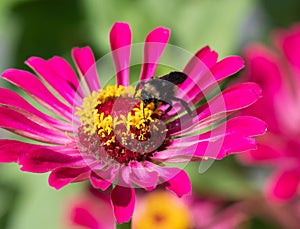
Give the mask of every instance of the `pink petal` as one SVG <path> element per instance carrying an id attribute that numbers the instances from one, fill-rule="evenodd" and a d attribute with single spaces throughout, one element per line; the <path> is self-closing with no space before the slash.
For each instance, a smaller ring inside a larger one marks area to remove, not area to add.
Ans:
<path id="1" fill-rule="evenodd" d="M 238 56 L 231 56 L 224 58 L 211 68 L 211 72 L 214 76 L 217 82 L 218 81 L 222 80 L 229 76 L 234 74 L 241 70 L 244 66 L 244 62 L 242 58 Z"/>
<path id="2" fill-rule="evenodd" d="M 300 30 L 299 25 L 296 25 L 287 31 L 279 31 L 275 34 L 274 39 L 279 49 L 282 50 L 289 63 L 295 68 L 299 71 L 300 69 L 300 61 L 299 63 L 300 55 L 300 49 L 299 45 L 300 41 Z"/>
<path id="3" fill-rule="evenodd" d="M 72 106 L 75 95 L 75 89 L 63 78 L 58 74 L 56 72 L 53 68 L 51 64 L 47 61 L 41 58 L 37 57 L 30 57 L 25 63 L 30 67 L 43 79 L 65 100 Z"/>
<path id="4" fill-rule="evenodd" d="M 95 218 L 88 208 L 75 207 L 73 210 L 72 216 L 72 220 L 75 224 L 85 227 L 83 228 L 94 229 L 102 229 L 101 225 L 98 218 Z"/>
<path id="5" fill-rule="evenodd" d="M 208 105 L 209 107 L 202 111 L 198 116 L 199 120 L 203 119 L 211 115 L 215 115 L 219 113 L 226 112 L 231 112 L 242 109 L 249 106 L 254 103 L 260 98 L 262 93 L 260 88 L 257 84 L 253 83 L 242 83 L 244 84 L 239 84 L 227 89 L 220 94 L 211 101 L 209 101 Z M 202 109 L 201 107 L 197 109 L 198 113 Z M 210 112 L 213 111 L 213 113 Z"/>
<path id="6" fill-rule="evenodd" d="M 72 111 L 71 107 L 67 106 L 58 100 L 34 75 L 28 72 L 22 70 L 12 69 L 7 69 L 2 75 L 3 78 L 9 81 L 22 89 L 48 109 L 69 120 L 72 120 Z M 34 87 L 31 86 L 34 85 Z"/>
<path id="7" fill-rule="evenodd" d="M 208 45 L 197 52 L 186 65 L 183 71 L 185 73 L 189 76 L 183 84 L 179 85 L 179 88 L 182 90 L 178 92 L 178 97 L 183 97 L 183 91 L 189 97 L 191 97 L 191 93 L 190 91 L 197 89 L 197 91 L 202 91 L 201 86 L 203 83 L 203 76 L 208 73 L 209 69 L 216 63 L 218 56 L 218 54 L 210 49 Z"/>
<path id="8" fill-rule="evenodd" d="M 248 81 L 249 80 L 258 83 L 262 87 L 263 91 L 268 91 L 265 93 L 268 97 L 271 96 L 273 97 L 274 93 L 277 93 L 280 88 L 281 88 L 283 75 L 282 75 L 280 63 L 281 61 L 279 56 L 272 51 L 268 49 L 260 44 L 252 44 L 247 47 L 244 52 L 244 56 L 246 57 L 247 62 L 247 66 L 246 71 L 244 74 Z"/>
<path id="9" fill-rule="evenodd" d="M 113 206 L 115 218 L 116 218 L 117 223 L 122 224 L 120 223 L 128 222 L 131 218 L 134 210 L 135 200 L 135 196 L 134 189 L 130 187 L 126 187 L 117 185 L 112 191 L 111 194 L 111 201 Z"/>
<path id="10" fill-rule="evenodd" d="M 248 116 L 240 116 L 231 119 L 221 124 L 215 128 L 202 134 L 197 135 L 193 135 L 174 139 L 169 147 L 181 147 L 190 146 L 201 141 L 208 140 L 213 141 L 216 139 L 224 137 L 227 135 L 231 135 L 244 137 L 261 135 L 265 133 L 267 128 L 266 123 L 261 120 L 254 117 Z M 171 136 L 176 136 L 179 134 L 175 134 Z"/>
<path id="11" fill-rule="evenodd" d="M 73 182 L 77 182 L 85 180 L 87 180 L 89 176 L 90 171 L 90 167 L 73 167 L 75 168 L 69 167 L 60 167 L 62 168 L 57 168 L 52 171 L 49 177 L 48 181 L 50 186 L 51 186 L 58 190 L 70 183 Z"/>
<path id="12" fill-rule="evenodd" d="M 67 123 L 44 114 L 35 108 L 24 99 L 20 96 L 14 92 L 13 92 L 8 89 L 4 88 L 0 88 L 0 93 L 1 95 L 0 100 L 0 104 L 6 106 L 7 106 L 11 109 L 15 110 L 29 118 L 34 118 L 31 120 L 37 123 L 42 123 L 43 126 L 49 128 L 54 128 L 52 127 L 66 131 L 73 131 L 73 128 L 71 124 Z M 32 115 L 28 116 L 28 113 Z"/>
<path id="13" fill-rule="evenodd" d="M 176 119 L 169 123 L 170 128 L 169 130 L 172 135 L 184 134 L 188 134 L 198 129 L 202 129 L 206 128 L 223 119 L 230 113 L 244 108 L 249 106 L 256 102 L 261 96 L 261 89 L 257 84 L 253 83 L 244 83 L 232 87 L 224 91 L 205 104 L 197 108 L 196 110 L 199 115 L 192 118 L 192 121 L 190 115 L 188 114 L 183 115 L 180 119 L 180 124 L 181 128 L 178 128 L 176 124 L 177 124 L 178 120 Z"/>
<path id="14" fill-rule="evenodd" d="M 145 161 L 144 166 L 150 170 L 155 171 L 159 174 L 160 181 L 166 186 L 166 188 L 172 191 L 178 195 L 180 197 L 183 195 L 192 193 L 191 192 L 191 186 L 189 178 L 187 174 L 182 170 L 178 168 L 174 168 L 162 167 L 150 162 L 146 162 Z"/>
<path id="15" fill-rule="evenodd" d="M 103 165 L 101 165 L 94 168 L 93 169 L 90 175 L 90 179 L 92 184 L 95 188 L 99 188 L 103 190 L 105 190 L 115 181 L 116 177 L 117 176 L 120 169 L 120 167 L 119 165 L 115 166 L 116 165 L 110 165 L 105 169 L 102 167 L 106 166 L 105 164 Z"/>
<path id="16" fill-rule="evenodd" d="M 86 82 L 89 88 L 90 92 L 94 91 L 98 91 L 101 88 L 97 71 L 94 55 L 90 47 L 86 47 L 82 48 L 73 48 L 72 53 L 73 59 L 76 65 L 81 76 L 82 81 Z"/>
<path id="17" fill-rule="evenodd" d="M 92 171 L 91 170 L 90 179 L 91 183 L 94 188 L 103 190 L 104 192 L 112 183 L 112 181 L 110 180 L 103 179 L 103 178 L 99 176 L 96 172 Z"/>
<path id="18" fill-rule="evenodd" d="M 17 162 L 21 154 L 31 150 L 40 148 L 42 146 L 27 143 L 21 142 L 14 140 L 12 140 L 0 139 L 0 161 L 1 163 L 10 162 Z"/>
<path id="19" fill-rule="evenodd" d="M 250 150 L 256 149 L 256 143 L 255 139 L 248 137 L 238 135 L 234 134 L 230 134 L 226 135 L 225 134 L 210 139 L 210 138 L 197 142 L 187 146 L 183 145 L 180 147 L 170 147 L 164 151 L 157 152 L 153 157 L 154 160 L 172 163 L 185 162 L 192 160 L 198 161 L 205 157 L 219 160 L 230 154 L 242 152 Z"/>
<path id="20" fill-rule="evenodd" d="M 276 141 L 278 139 L 274 139 L 275 141 L 268 141 L 266 138 L 268 134 L 267 134 L 258 142 L 257 147 L 257 149 L 252 151 L 246 152 L 240 155 L 239 156 L 243 163 L 250 164 L 254 163 L 256 164 L 258 163 L 270 165 L 275 163 L 281 163 L 284 157 L 286 157 L 285 152 L 285 146 L 284 144 L 283 146 L 281 141 Z"/>
<path id="21" fill-rule="evenodd" d="M 276 113 L 275 102 L 277 99 L 279 92 L 282 88 L 284 76 L 280 65 L 281 61 L 280 57 L 271 51 L 261 45 L 255 44 L 254 45 L 248 46 L 245 51 L 245 54 L 247 62 L 247 66 L 246 71 L 243 75 L 249 80 L 255 82 L 261 86 L 263 94 L 263 98 L 259 101 L 254 104 L 246 110 L 247 114 L 253 116 L 258 117 L 264 120 L 268 120 L 268 125 L 270 130 L 278 132 L 279 128 L 278 121 L 275 115 L 269 115 Z M 288 96 L 288 93 L 284 94 Z"/>
<path id="22" fill-rule="evenodd" d="M 297 170 L 286 170 L 284 171 L 280 171 L 275 174 L 268 185 L 267 192 L 268 197 L 272 200 L 283 201 L 289 200 L 295 196 L 298 190 L 300 182 L 300 172 Z"/>
<path id="23" fill-rule="evenodd" d="M 145 41 L 144 48 L 144 56 L 142 69 L 140 77 L 140 80 L 145 80 L 154 76 L 156 69 L 157 65 L 162 54 L 169 39 L 170 35 L 170 30 L 166 28 L 160 27 L 159 27 L 150 32 L 147 36 Z"/>
<path id="24" fill-rule="evenodd" d="M 237 72 L 244 67 L 244 63 L 242 59 L 238 56 L 232 56 L 225 58 L 216 64 L 204 75 L 197 81 L 196 80 L 197 84 L 187 92 L 188 100 L 188 101 L 192 101 L 195 104 L 199 102 L 203 97 L 203 95 L 207 95 L 214 87 L 218 87 L 218 84 L 223 80 L 228 77 Z"/>
<path id="25" fill-rule="evenodd" d="M 166 188 L 172 191 L 180 197 L 187 194 L 191 194 L 192 189 L 189 177 L 188 176 L 185 171 L 182 170 L 165 183 Z"/>
<path id="26" fill-rule="evenodd" d="M 240 116 L 231 119 L 227 121 L 226 126 L 226 134 L 237 134 L 243 136 L 255 136 L 260 135 L 265 133 L 267 129 L 267 124 L 263 121 L 257 118 L 250 116 Z"/>
<path id="27" fill-rule="evenodd" d="M 18 162 L 21 166 L 22 164 L 21 170 L 24 171 L 38 173 L 42 173 L 50 171 L 58 167 L 67 166 L 84 165 L 84 161 L 83 163 L 81 156 L 74 157 L 62 154 L 49 149 L 43 148 L 37 148 L 39 149 L 27 150 L 22 154 L 20 156 Z"/>
<path id="28" fill-rule="evenodd" d="M 132 181 L 133 182 L 138 185 L 144 188 L 148 191 L 149 191 L 153 190 L 156 186 L 158 182 L 159 176 L 158 178 L 158 173 L 155 171 L 150 171 L 145 168 L 141 163 L 137 162 L 134 162 L 130 164 L 132 171 L 132 172 L 130 177 Z"/>
<path id="29" fill-rule="evenodd" d="M 66 144 L 71 141 L 72 141 L 65 133 L 49 129 L 42 126 L 32 121 L 23 115 L 13 110 L 4 107 L 0 107 L 0 121 L 1 119 L 0 127 L 4 128 L 10 131 L 29 138 L 48 143 L 61 144 Z"/>
<path id="30" fill-rule="evenodd" d="M 129 25 L 126 23 L 118 22 L 113 25 L 113 26 L 110 32 L 110 44 L 113 58 L 115 66 L 117 77 L 117 85 L 129 86 L 129 71 L 130 59 L 131 37 L 131 31 Z"/>
<path id="31" fill-rule="evenodd" d="M 76 74 L 70 65 L 65 59 L 58 56 L 55 56 L 53 57 L 47 61 L 49 65 L 50 65 L 57 75 L 66 81 L 74 90 L 78 90 L 79 85 L 79 81 L 76 75 Z"/>
<path id="32" fill-rule="evenodd" d="M 218 53 L 214 51 L 211 50 L 209 46 L 205 46 L 205 47 L 198 51 L 195 56 L 201 60 L 207 67 L 209 69 L 216 64 L 218 57 Z M 188 65 L 192 63 L 193 62 L 189 62 L 189 64 L 185 67 L 188 68 Z"/>

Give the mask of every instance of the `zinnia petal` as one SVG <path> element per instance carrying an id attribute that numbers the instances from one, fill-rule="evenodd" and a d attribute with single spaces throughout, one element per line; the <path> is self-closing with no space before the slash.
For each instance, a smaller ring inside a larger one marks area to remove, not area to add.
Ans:
<path id="1" fill-rule="evenodd" d="M 44 106 L 50 110 L 60 115 L 64 118 L 68 120 L 72 120 L 72 109 L 68 106 L 64 104 L 60 101 L 44 86 L 40 80 L 36 77 L 30 73 L 22 70 L 13 69 L 9 69 L 2 73 L 2 77 L 12 83 L 21 88 L 31 96 L 40 102 Z M 32 85 L 36 85 L 33 88 Z"/>
<path id="2" fill-rule="evenodd" d="M 177 174 L 165 183 L 166 188 L 175 193 L 180 197 L 187 194 L 191 194 L 192 189 L 189 177 L 188 176 L 185 171 L 181 170 L 182 171 L 174 173 Z"/>
<path id="3" fill-rule="evenodd" d="M 0 161 L 1 163 L 10 162 L 17 162 L 21 154 L 26 152 L 27 150 L 31 150 L 40 148 L 42 146 L 27 143 L 21 142 L 14 140 L 12 140 L 0 139 Z"/>
<path id="4" fill-rule="evenodd" d="M 111 196 L 111 200 L 113 207 L 117 223 L 122 224 L 120 223 L 128 222 L 132 216 L 134 208 L 135 202 L 135 196 L 134 189 L 130 187 L 126 187 L 118 185 L 116 185 L 116 186 L 112 191 Z"/>
<path id="5" fill-rule="evenodd" d="M 267 189 L 267 194 L 270 199 L 280 201 L 288 200 L 294 197 L 297 193 L 300 182 L 300 174 L 298 170 L 283 170 L 285 171 L 280 171 L 273 175 L 273 177 L 271 180 Z"/>
<path id="6" fill-rule="evenodd" d="M 1 120 L 0 127 L 7 129 L 22 136 L 28 137 L 42 142 L 58 144 L 66 144 L 71 141 L 65 133 L 49 129 L 46 128 L 32 121 L 25 116 L 13 110 L 4 107 L 0 107 L 0 118 Z"/>
<path id="7" fill-rule="evenodd" d="M 148 78 L 153 77 L 156 70 L 157 64 L 164 50 L 164 49 L 168 42 L 170 35 L 170 30 L 166 28 L 160 27 L 159 27 L 150 32 L 147 36 L 144 45 L 144 56 L 142 68 L 140 78 L 141 82 L 143 80 L 150 79 Z"/>
<path id="8" fill-rule="evenodd" d="M 89 167 L 73 167 L 75 168 L 69 167 L 61 167 L 53 170 L 50 175 L 48 181 L 50 186 L 51 186 L 58 190 L 70 183 L 73 182 L 77 182 L 88 179 L 89 175 L 90 169 Z"/>
<path id="9" fill-rule="evenodd" d="M 75 88 L 71 87 L 71 85 L 63 78 L 58 74 L 56 72 L 53 68 L 49 61 L 43 59 L 38 57 L 30 57 L 26 62 L 26 64 L 30 67 L 55 90 L 58 94 L 72 106 L 75 95 Z"/>
<path id="10" fill-rule="evenodd" d="M 119 23 L 115 23 L 111 30 L 110 35 L 110 43 L 114 62 L 117 76 L 117 85 L 129 86 L 129 73 L 130 55 L 131 35 L 131 31 L 129 26 L 127 23 L 117 22 Z"/>
<path id="11" fill-rule="evenodd" d="M 24 171 L 30 172 L 41 173 L 48 172 L 58 167 L 67 166 L 84 165 L 84 163 L 82 160 L 81 156 L 77 156 L 77 157 L 62 154 L 49 149 L 43 148 L 39 148 L 27 152 L 20 155 L 18 162 L 21 166 L 22 164 L 21 170 Z"/>
<path id="12" fill-rule="evenodd" d="M 101 88 L 97 71 L 95 59 L 94 55 L 90 47 L 85 47 L 83 48 L 73 48 L 72 53 L 73 59 L 76 65 L 81 77 L 83 83 L 87 83 L 90 92 L 99 90 Z"/>
<path id="13" fill-rule="evenodd" d="M 43 123 L 42 125 L 49 128 L 52 127 L 66 131 L 73 131 L 73 129 L 72 125 L 66 122 L 56 119 L 41 112 L 34 107 L 30 104 L 18 94 L 5 88 L 0 88 L 0 92 L 1 96 L 0 99 L 0 104 L 8 107 L 26 116 L 27 114 L 28 118 L 34 118 L 35 123 Z"/>

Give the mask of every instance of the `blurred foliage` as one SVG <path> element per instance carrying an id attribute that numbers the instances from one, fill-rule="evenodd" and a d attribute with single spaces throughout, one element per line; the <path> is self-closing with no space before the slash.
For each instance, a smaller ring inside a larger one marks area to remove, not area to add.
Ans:
<path id="1" fill-rule="evenodd" d="M 186 170 L 191 178 L 193 187 L 193 191 L 199 193 L 203 196 L 209 196 L 222 199 L 233 201 L 239 200 L 256 195 L 256 190 L 251 185 L 247 179 L 245 179 L 245 174 L 243 170 L 231 157 L 223 159 L 222 161 L 214 161 L 212 165 L 202 174 L 198 172 L 199 168 L 199 163 L 191 163 L 187 166 Z M 206 163 L 205 161 L 200 163 Z"/>
<path id="2" fill-rule="evenodd" d="M 170 43 L 181 47 L 194 53 L 203 46 L 208 45 L 219 52 L 221 56 L 232 54 L 237 51 L 238 38 L 239 28 L 244 16 L 250 10 L 253 3 L 251 0 L 245 0 L 237 2 L 234 0 L 203 0 L 199 1 L 195 0 L 189 0 L 185 1 L 179 0 L 175 0 L 171 3 L 158 0 L 135 1 L 129 0 L 104 1 L 94 0 L 86 0 L 85 8 L 89 19 L 89 27 L 96 47 L 104 53 L 109 52 L 108 33 L 110 28 L 115 21 L 126 21 L 130 23 L 133 33 L 133 42 L 143 42 L 146 34 L 155 27 L 160 26 L 171 28 L 171 39 Z"/>
<path id="3" fill-rule="evenodd" d="M 17 19 L 20 25 L 20 35 L 16 49 L 16 66 L 20 68 L 24 68 L 24 61 L 31 56 L 40 56 L 48 59 L 54 55 L 62 55 L 70 52 L 71 48 L 77 45 L 86 45 L 87 40 L 85 36 L 85 30 L 82 23 L 84 16 L 80 8 L 79 1 L 77 0 L 66 0 L 62 1 L 58 0 L 43 0 L 30 1 L 17 4 L 13 7 L 12 12 Z"/>
<path id="4" fill-rule="evenodd" d="M 268 17 L 272 24 L 271 28 L 278 27 L 286 27 L 295 22 L 300 21 L 300 1 L 296 0 L 284 0 L 286 1 L 278 0 L 260 0 L 261 4 L 263 7 L 268 16 Z"/>

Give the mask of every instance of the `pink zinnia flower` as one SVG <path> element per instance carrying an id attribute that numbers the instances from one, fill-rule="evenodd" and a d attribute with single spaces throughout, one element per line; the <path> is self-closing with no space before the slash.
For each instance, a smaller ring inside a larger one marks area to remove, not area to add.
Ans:
<path id="1" fill-rule="evenodd" d="M 71 182 L 90 180 L 95 188 L 105 190 L 116 182 L 111 194 L 111 199 L 117 223 L 129 221 L 134 211 L 135 197 L 134 186 L 144 187 L 147 191 L 154 189 L 158 184 L 162 184 L 168 189 L 180 196 L 191 192 L 191 185 L 187 174 L 180 168 L 167 166 L 167 163 L 186 163 L 190 160 L 199 161 L 206 159 L 221 159 L 227 155 L 255 148 L 256 144 L 252 136 L 264 133 L 266 124 L 257 118 L 245 116 L 229 119 L 228 114 L 253 104 L 261 95 L 260 87 L 253 83 L 247 83 L 234 86 L 222 92 L 215 90 L 220 82 L 243 67 L 243 61 L 239 56 L 233 56 L 217 61 L 218 54 L 207 47 L 200 50 L 186 65 L 182 71 L 189 76 L 178 88 L 177 98 L 182 99 L 190 105 L 195 103 L 196 107 L 192 107 L 194 115 L 187 114 L 180 102 L 173 101 L 173 109 L 166 114 L 168 107 L 159 102 L 157 109 L 153 102 L 145 104 L 141 100 L 133 98 L 134 90 L 129 84 L 131 33 L 128 23 L 115 23 L 110 33 L 110 41 L 116 73 L 116 84 L 101 88 L 93 54 L 89 47 L 73 49 L 72 53 L 81 83 L 68 63 L 60 57 L 54 57 L 48 60 L 36 57 L 29 58 L 25 63 L 34 70 L 39 77 L 25 71 L 14 69 L 7 70 L 2 74 L 3 78 L 14 84 L 55 115 L 43 113 L 17 94 L 5 88 L 1 88 L 0 106 L 0 123 L 1 127 L 41 143 L 31 144 L 13 140 L 0 140 L 0 162 L 16 162 L 21 165 L 21 170 L 38 173 L 50 172 L 49 184 L 58 190 Z M 170 30 L 161 27 L 153 30 L 147 35 L 144 46 L 144 55 L 140 79 L 146 81 L 153 77 L 160 58 L 169 40 Z M 209 98 L 204 98 L 211 91 Z"/>
<path id="2" fill-rule="evenodd" d="M 158 190 L 150 193 L 138 193 L 136 208 L 132 218 L 132 229 L 153 229 L 151 228 L 161 229 L 169 228 L 176 229 L 230 229 L 237 228 L 249 218 L 240 208 L 239 203 L 236 204 L 226 205 L 226 202 L 200 198 L 196 194 L 178 199 L 173 193 L 163 190 Z M 65 224 L 72 226 L 80 226 L 87 229 L 114 229 L 113 210 L 109 202 L 109 196 L 91 188 L 88 191 L 73 197 L 68 201 L 66 207 Z"/>
<path id="3" fill-rule="evenodd" d="M 288 200 L 295 196 L 299 189 L 300 177 L 300 96 L 299 88 L 300 84 L 300 25 L 296 25 L 289 30 L 280 30 L 275 33 L 272 40 L 274 46 L 270 47 L 260 44 L 252 44 L 244 50 L 248 66 L 247 72 L 245 72 L 244 79 L 256 82 L 261 85 L 264 94 L 262 99 L 252 107 L 247 109 L 244 114 L 251 115 L 264 119 L 268 125 L 268 133 L 259 139 L 258 148 L 246 154 L 242 155 L 245 162 L 256 164 L 257 163 L 264 165 L 271 166 L 275 168 L 274 172 L 267 185 L 266 191 L 269 198 L 275 200 Z"/>

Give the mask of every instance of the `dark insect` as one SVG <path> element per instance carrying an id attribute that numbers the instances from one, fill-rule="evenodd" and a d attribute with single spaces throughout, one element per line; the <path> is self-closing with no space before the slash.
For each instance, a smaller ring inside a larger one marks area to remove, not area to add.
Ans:
<path id="1" fill-rule="evenodd" d="M 172 101 L 179 101 L 191 116 L 192 112 L 188 105 L 185 101 L 181 99 L 176 97 L 177 89 L 176 85 L 181 84 L 186 80 L 188 76 L 182 72 L 170 72 L 169 74 L 162 76 L 158 78 L 152 78 L 145 82 L 139 82 L 136 87 L 134 95 L 135 98 L 137 92 L 141 85 L 143 86 L 140 96 L 145 106 L 153 101 L 154 105 L 154 111 L 158 107 L 159 103 L 166 105 L 168 104 L 170 106 L 166 109 L 165 113 L 169 112 L 172 108 Z"/>

